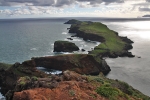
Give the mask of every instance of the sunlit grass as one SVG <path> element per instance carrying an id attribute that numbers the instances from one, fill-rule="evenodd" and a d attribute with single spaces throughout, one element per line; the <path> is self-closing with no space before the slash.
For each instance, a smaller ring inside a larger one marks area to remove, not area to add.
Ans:
<path id="1" fill-rule="evenodd" d="M 96 35 L 104 37 L 105 41 L 105 42 L 102 43 L 96 47 L 95 47 L 93 51 L 91 51 L 91 54 L 96 54 L 96 55 L 101 53 L 108 52 L 108 51 L 111 52 L 119 52 L 123 50 L 126 43 L 121 40 L 112 29 L 111 31 L 107 26 L 103 24 L 98 22 L 93 22 L 95 23 L 90 23 L 90 24 L 88 23 L 80 24 L 79 29 L 80 31 L 84 31 L 87 34 L 96 34 Z"/>

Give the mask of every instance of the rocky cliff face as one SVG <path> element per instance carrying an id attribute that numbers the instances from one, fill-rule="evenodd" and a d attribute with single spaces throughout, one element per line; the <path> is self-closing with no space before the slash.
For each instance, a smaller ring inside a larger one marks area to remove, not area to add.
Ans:
<path id="1" fill-rule="evenodd" d="M 62 70 L 60 71 L 67 70 L 71 70 L 81 74 L 91 74 L 96 75 L 100 73 L 101 72 L 105 74 L 106 74 L 110 71 L 110 67 L 105 63 L 104 62 L 106 61 L 102 61 L 100 60 L 99 62 L 95 60 L 95 59 L 92 55 L 84 54 L 70 54 L 68 55 L 63 55 L 55 56 L 43 57 L 35 58 L 31 59 L 35 62 L 35 66 L 37 67 L 39 66 L 44 67 L 49 69 Z"/>
<path id="2" fill-rule="evenodd" d="M 89 33 L 85 33 L 84 31 L 79 30 L 79 29 L 78 25 L 74 27 L 74 25 L 71 25 L 69 32 L 70 33 L 76 33 L 76 36 L 79 37 L 83 38 L 85 40 L 89 40 L 94 41 L 103 42 L 106 40 L 101 36 L 97 36 L 99 35 Z"/>
<path id="3" fill-rule="evenodd" d="M 27 62 L 23 64 L 17 63 L 16 63 L 8 68 L 9 69 L 3 70 L 5 69 L 0 69 L 0 80 L 2 80 L 0 86 L 1 86 L 1 90 L 2 94 L 6 94 L 9 90 L 13 90 L 15 86 L 18 79 L 19 78 L 24 76 L 28 76 L 33 77 L 31 76 L 43 77 L 47 77 L 47 75 L 43 72 L 40 71 L 36 69 L 37 68 L 31 65 L 33 64 L 31 64 L 32 62 L 28 63 L 30 62 L 27 63 Z"/>
<path id="4" fill-rule="evenodd" d="M 76 44 L 68 41 L 55 41 L 54 46 L 54 52 L 70 52 L 77 51 L 80 49 L 75 45 Z"/>

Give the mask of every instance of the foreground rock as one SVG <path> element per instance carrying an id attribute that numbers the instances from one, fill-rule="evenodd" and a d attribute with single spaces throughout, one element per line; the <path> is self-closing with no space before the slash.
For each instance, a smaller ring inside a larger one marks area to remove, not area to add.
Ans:
<path id="1" fill-rule="evenodd" d="M 18 79 L 19 78 L 24 76 L 28 76 L 30 77 L 34 76 L 39 77 L 47 77 L 48 75 L 43 72 L 40 71 L 36 69 L 36 67 L 31 64 L 30 65 L 31 61 L 30 63 L 23 63 L 25 64 L 15 63 L 14 65 L 10 66 L 6 69 L 4 71 L 3 67 L 1 70 L 0 68 L 0 79 L 1 83 L 0 81 L 1 92 L 2 94 L 6 94 L 9 90 L 13 90 L 15 85 L 16 85 L 16 83 Z"/>
<path id="2" fill-rule="evenodd" d="M 54 46 L 54 52 L 70 52 L 77 51 L 80 49 L 75 45 L 76 44 L 68 41 L 55 41 Z"/>
<path id="3" fill-rule="evenodd" d="M 31 85 L 26 86 L 27 88 L 20 92 L 21 91 L 15 91 L 13 96 L 13 100 L 130 100 L 149 100 L 149 97 L 148 97 L 144 95 L 127 84 L 126 83 L 108 79 L 101 75 L 97 76 L 85 76 L 76 73 L 72 71 L 70 71 L 66 70 L 68 71 L 64 71 L 62 75 L 58 76 L 55 75 L 50 78 L 44 79 L 46 78 L 42 78 L 32 81 L 34 80 L 30 80 Z M 51 85 L 54 80 L 58 84 L 54 86 L 56 87 L 50 88 L 41 86 L 39 89 L 39 85 L 36 84 L 42 82 Z M 18 81 L 18 85 L 22 84 L 21 83 L 20 78 Z M 29 83 L 29 81 L 25 81 L 25 85 L 27 83 Z M 38 86 L 34 88 L 30 86 Z M 48 81 L 48 80 L 52 80 L 52 81 Z M 21 86 L 17 86 L 15 87 L 19 87 Z"/>

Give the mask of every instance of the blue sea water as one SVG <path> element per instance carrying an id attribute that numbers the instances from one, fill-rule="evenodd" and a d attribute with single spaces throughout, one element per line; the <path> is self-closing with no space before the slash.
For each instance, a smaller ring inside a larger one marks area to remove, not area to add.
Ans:
<path id="1" fill-rule="evenodd" d="M 4 20 L 0 20 L 0 62 L 8 63 L 23 62 L 23 61 L 31 59 L 33 57 L 46 56 L 59 54 L 53 52 L 53 45 L 56 40 L 65 40 L 75 34 L 69 34 L 67 28 L 71 27 L 70 26 L 70 25 L 62 24 L 70 19 L 71 18 L 54 18 L 52 19 L 22 19 Z M 146 20 L 124 19 L 109 19 L 89 18 L 77 18 L 77 19 L 89 21 L 98 21 L 104 23 L 110 28 L 120 33 L 118 34 L 122 36 L 127 36 L 136 43 L 132 44 L 134 48 L 130 51 L 137 56 L 134 58 L 126 58 L 128 57 L 113 59 L 107 58 L 106 60 L 107 62 L 110 66 L 112 70 L 108 75 L 107 77 L 110 78 L 114 79 L 118 79 L 126 82 L 133 86 L 133 87 L 150 96 L 150 60 L 149 56 L 150 46 L 150 34 L 149 36 L 150 30 L 150 21 Z M 84 42 L 82 38 L 73 37 L 72 36 L 73 40 L 67 40 L 69 41 L 73 42 L 82 49 L 82 48 L 86 50 L 86 52 L 82 52 L 80 51 L 74 53 L 87 53 L 90 49 L 99 44 L 98 42 L 85 41 Z M 0 98 L 2 97 L 0 94 Z M 140 57 L 142 58 L 137 58 Z"/>
<path id="2" fill-rule="evenodd" d="M 55 53 L 53 51 L 53 45 L 56 40 L 67 40 L 67 38 L 75 34 L 68 34 L 68 32 L 67 28 L 68 28 L 71 26 L 63 23 L 68 20 L 52 19 L 34 20 L 30 19 L 31 20 L 18 20 L 0 21 L 0 62 L 9 63 L 22 62 L 26 60 L 30 59 L 33 57 L 46 56 L 51 55 L 55 55 Z M 98 44 L 95 42 L 86 42 L 81 39 L 82 38 L 73 37 L 73 38 L 72 42 L 76 43 L 80 48 L 80 49 L 84 48 L 87 49 L 91 49 L 88 47 L 91 47 Z"/>

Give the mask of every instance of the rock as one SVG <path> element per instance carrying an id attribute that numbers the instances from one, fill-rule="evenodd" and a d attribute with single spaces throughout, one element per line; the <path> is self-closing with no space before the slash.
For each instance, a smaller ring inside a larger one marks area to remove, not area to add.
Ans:
<path id="1" fill-rule="evenodd" d="M 20 63 L 18 62 L 17 61 L 14 65 L 14 67 L 17 67 L 15 68 L 19 67 Z"/>
<path id="2" fill-rule="evenodd" d="M 0 82 L 1 92 L 1 93 L 5 95 L 9 90 L 14 90 L 15 85 L 17 84 L 17 80 L 21 77 L 26 76 L 33 77 L 31 76 L 42 77 L 47 77 L 48 75 L 43 72 L 40 71 L 36 69 L 35 64 L 34 66 L 33 60 L 29 60 L 31 61 L 26 61 L 22 64 L 16 63 L 7 69 L 5 71 L 4 69 L 2 70 L 1 68 L 0 73 L 0 81 L 1 81 L 3 82 Z"/>
<path id="3" fill-rule="evenodd" d="M 55 41 L 54 46 L 54 52 L 70 52 L 77 51 L 80 49 L 75 45 L 76 44 L 71 42 L 65 41 Z"/>
<path id="4" fill-rule="evenodd" d="M 66 38 L 69 40 L 74 40 L 71 38 Z"/>
<path id="5" fill-rule="evenodd" d="M 134 43 L 134 42 L 126 37 L 120 37 L 124 42 L 129 43 L 129 44 Z"/>
<path id="6" fill-rule="evenodd" d="M 33 59 L 36 65 L 37 66 L 41 66 L 49 69 L 60 70 L 62 71 L 67 70 L 71 70 L 81 74 L 87 74 L 98 75 L 99 73 L 104 71 L 108 73 L 110 70 L 109 65 L 108 67 L 107 65 L 108 69 L 104 68 L 103 70 L 103 64 L 102 66 L 101 59 L 99 59 L 100 62 L 99 62 L 96 60 L 95 59 L 92 55 L 84 54 L 69 54 L 67 55 L 61 55 L 55 56 L 41 57 L 35 58 Z"/>
<path id="7" fill-rule="evenodd" d="M 111 71 L 110 67 L 108 65 L 105 60 L 102 60 L 102 67 L 104 67 L 100 69 L 102 70 L 101 73 L 102 71 L 104 75 L 107 75 L 109 70 L 110 71 Z"/>
<path id="8" fill-rule="evenodd" d="M 119 57 L 134 57 L 136 56 L 131 54 L 133 53 L 130 52 L 125 51 L 121 52 L 119 55 L 118 53 Z"/>
<path id="9" fill-rule="evenodd" d="M 76 37 L 76 35 L 72 35 L 71 37 Z"/>
<path id="10" fill-rule="evenodd" d="M 85 49 L 81 49 L 82 52 L 87 51 Z"/>
<path id="11" fill-rule="evenodd" d="M 67 70 L 63 72 L 63 80 L 66 81 L 80 81 L 84 82 L 87 81 L 87 77 L 85 77 L 77 73 L 72 71 Z"/>

